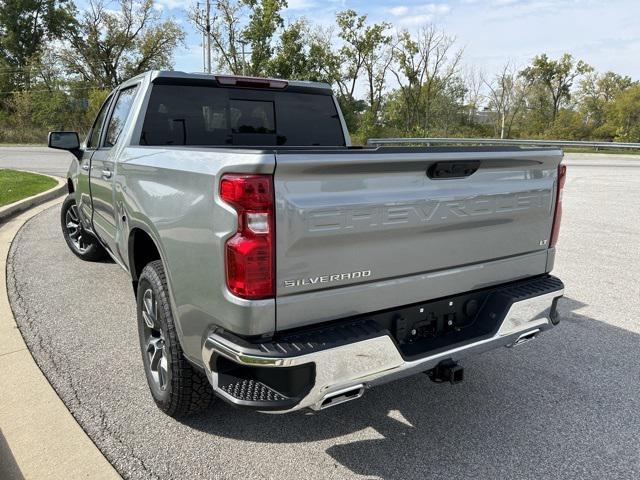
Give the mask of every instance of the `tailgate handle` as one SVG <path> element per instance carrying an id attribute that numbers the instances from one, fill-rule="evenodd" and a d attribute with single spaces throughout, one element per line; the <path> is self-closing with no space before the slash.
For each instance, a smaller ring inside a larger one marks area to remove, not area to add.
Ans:
<path id="1" fill-rule="evenodd" d="M 452 179 L 468 177 L 477 171 L 481 162 L 477 160 L 475 161 L 462 161 L 440 162 L 431 165 L 427 171 L 427 177 L 434 179 Z"/>

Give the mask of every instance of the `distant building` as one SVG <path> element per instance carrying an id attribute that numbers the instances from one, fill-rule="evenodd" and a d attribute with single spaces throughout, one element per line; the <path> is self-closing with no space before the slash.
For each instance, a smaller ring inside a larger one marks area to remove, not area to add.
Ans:
<path id="1" fill-rule="evenodd" d="M 497 114 L 497 112 L 490 110 L 487 106 L 483 110 L 479 110 L 475 112 L 474 117 L 474 122 L 478 124 L 491 124 L 493 120 Z"/>

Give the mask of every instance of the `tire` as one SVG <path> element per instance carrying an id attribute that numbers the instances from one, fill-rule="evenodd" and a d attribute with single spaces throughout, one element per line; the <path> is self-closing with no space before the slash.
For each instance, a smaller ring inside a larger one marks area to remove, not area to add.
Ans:
<path id="1" fill-rule="evenodd" d="M 64 238 L 70 250 L 78 257 L 86 261 L 98 261 L 104 259 L 107 255 L 104 249 L 95 238 L 85 231 L 80 222 L 75 198 L 73 194 L 69 194 L 65 199 L 62 205 L 61 212 L 61 226 Z"/>
<path id="2" fill-rule="evenodd" d="M 166 414 L 175 418 L 181 418 L 201 411 L 209 407 L 213 400 L 213 391 L 205 375 L 190 363 L 185 357 L 177 336 L 174 319 L 170 307 L 166 277 L 161 260 L 156 260 L 145 266 L 138 280 L 137 297 L 137 305 L 138 327 L 143 365 L 150 391 L 157 406 Z"/>

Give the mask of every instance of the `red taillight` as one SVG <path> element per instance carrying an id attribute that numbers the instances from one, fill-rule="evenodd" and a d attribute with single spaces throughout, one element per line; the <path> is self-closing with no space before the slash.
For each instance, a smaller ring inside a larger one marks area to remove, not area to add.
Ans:
<path id="1" fill-rule="evenodd" d="M 555 246 L 558 240 L 562 214 L 562 196 L 566 178 L 566 165 L 560 164 L 558 167 L 557 195 L 555 212 L 550 241 L 550 245 L 551 247 Z"/>
<path id="2" fill-rule="evenodd" d="M 274 297 L 274 256 L 273 207 L 274 203 L 273 188 L 273 179 L 271 175 L 257 175 L 227 174 L 222 177 L 220 184 L 220 197 L 237 211 L 238 219 L 237 233 L 226 242 L 225 249 L 226 274 L 227 286 L 233 294 L 246 299 L 261 299 Z"/>

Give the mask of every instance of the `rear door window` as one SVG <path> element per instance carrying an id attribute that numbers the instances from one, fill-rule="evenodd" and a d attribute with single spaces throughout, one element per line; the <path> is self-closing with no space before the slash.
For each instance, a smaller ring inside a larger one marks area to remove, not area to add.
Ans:
<path id="1" fill-rule="evenodd" d="M 140 141 L 141 145 L 265 146 L 345 146 L 340 118 L 331 95 L 282 91 L 217 87 L 193 85 L 178 85 L 158 84 L 153 87 L 143 125 Z"/>
<path id="2" fill-rule="evenodd" d="M 107 129 L 104 141 L 104 147 L 110 148 L 115 145 L 122 131 L 130 112 L 137 89 L 137 86 L 133 86 L 122 90 L 119 94 L 114 107 Z"/>

